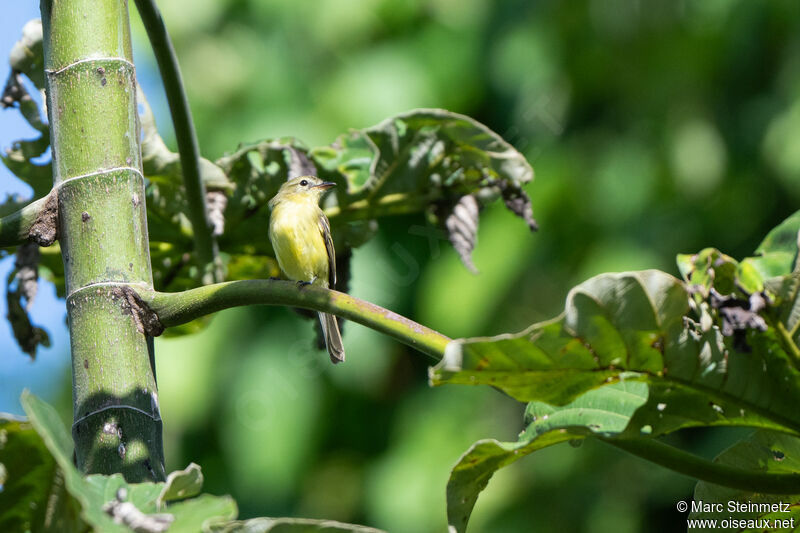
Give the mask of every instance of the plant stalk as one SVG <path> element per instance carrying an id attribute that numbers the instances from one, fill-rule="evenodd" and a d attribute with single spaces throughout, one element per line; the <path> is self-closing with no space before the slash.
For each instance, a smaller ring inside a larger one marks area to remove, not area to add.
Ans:
<path id="1" fill-rule="evenodd" d="M 54 191 L 57 196 L 59 242 L 64 264 L 72 360 L 74 420 L 73 433 L 77 466 L 83 473 L 121 474 L 130 482 L 164 480 L 162 429 L 155 378 L 147 339 L 130 319 L 129 303 L 119 295 L 119 286 L 134 284 L 152 287 L 135 90 L 127 0 L 42 0 L 47 106 L 52 146 Z"/>

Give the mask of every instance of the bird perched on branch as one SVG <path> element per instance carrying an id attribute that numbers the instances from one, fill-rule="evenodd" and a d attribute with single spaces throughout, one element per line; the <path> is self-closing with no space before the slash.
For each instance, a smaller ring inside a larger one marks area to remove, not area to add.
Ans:
<path id="1" fill-rule="evenodd" d="M 269 202 L 271 212 L 269 235 L 279 266 L 288 278 L 302 284 L 310 284 L 328 288 L 334 286 L 336 281 L 336 271 L 335 252 L 328 219 L 319 206 L 319 201 L 323 193 L 336 184 L 323 181 L 313 176 L 301 176 L 290 180 L 283 184 L 276 195 Z M 335 364 L 346 360 L 341 336 L 336 317 L 319 311 L 318 315 L 321 324 L 326 346 L 332 362 Z"/>

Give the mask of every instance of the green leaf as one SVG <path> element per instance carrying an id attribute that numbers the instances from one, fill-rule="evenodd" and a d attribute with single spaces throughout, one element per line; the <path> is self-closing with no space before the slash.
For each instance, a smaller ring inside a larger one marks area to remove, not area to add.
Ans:
<path id="1" fill-rule="evenodd" d="M 742 527 L 728 528 L 737 531 L 784 531 L 796 527 L 800 522 L 800 494 L 792 495 L 772 495 L 761 493 L 739 491 L 700 481 L 696 486 L 689 519 L 714 519 L 720 522 L 730 518 L 744 521 Z M 800 439 L 780 433 L 768 431 L 757 431 L 745 439 L 738 442 L 718 456 L 714 461 L 722 464 L 767 473 L 785 474 L 789 473 L 800 474 Z M 776 527 L 773 520 L 794 520 L 793 527 L 786 524 Z M 770 520 L 770 527 L 763 527 L 755 520 Z M 716 507 L 710 504 L 723 504 Z"/>
<path id="2" fill-rule="evenodd" d="M 419 109 L 391 117 L 373 127 L 340 136 L 333 145 L 341 150 L 333 153 L 328 149 L 311 151 L 312 158 L 327 173 L 344 176 L 348 194 L 358 197 L 366 195 L 406 193 L 436 196 L 442 193 L 455 193 L 459 195 L 475 192 L 477 186 L 486 186 L 486 178 L 506 180 L 518 184 L 528 183 L 533 178 L 533 171 L 522 155 L 495 133 L 478 122 L 466 116 L 438 109 Z"/>
<path id="3" fill-rule="evenodd" d="M 200 494 L 204 479 L 200 468 L 196 463 L 191 463 L 186 469 L 179 471 L 175 471 L 169 474 L 162 490 L 158 497 L 157 502 L 159 506 L 168 502 L 181 500 L 195 496 Z"/>
<path id="4" fill-rule="evenodd" d="M 66 472 L 68 483 L 80 481 L 80 476 L 75 469 L 72 462 L 73 446 L 72 438 L 67 432 L 58 414 L 54 408 L 26 390 L 20 398 L 20 402 L 31 424 L 40 437 L 60 468 Z M 74 472 L 75 476 L 69 473 L 70 469 Z"/>
<path id="5" fill-rule="evenodd" d="M 521 401 L 539 401 L 562 405 L 590 390 L 623 379 L 638 379 L 648 384 L 648 401 L 637 414 L 638 429 L 656 435 L 695 425 L 744 425 L 800 433 L 800 415 L 796 408 L 800 399 L 800 377 L 775 330 L 748 331 L 743 341 L 749 352 L 737 351 L 730 337 L 723 337 L 717 324 L 704 331 L 699 325 L 684 325 L 684 317 L 690 313 L 690 298 L 684 283 L 658 270 L 600 275 L 576 287 L 569 293 L 564 315 L 552 321 L 534 325 L 520 334 L 492 338 L 460 339 L 449 344 L 442 361 L 430 371 L 431 384 L 436 385 L 449 383 L 494 386 Z"/>
<path id="6" fill-rule="evenodd" d="M 50 164 L 36 164 L 30 160 L 41 154 L 30 155 L 37 151 L 40 139 L 33 141 L 24 140 L 16 141 L 11 148 L 6 149 L 5 153 L 0 153 L 0 158 L 9 171 L 33 188 L 33 200 L 43 197 L 47 194 L 52 186 L 52 169 Z"/>
<path id="7" fill-rule="evenodd" d="M 127 483 L 120 474 L 82 476 L 72 464 L 72 440 L 52 407 L 26 391 L 20 400 L 31 423 L 57 465 L 59 474 L 63 476 L 67 493 L 63 497 L 74 498 L 83 520 L 97 530 L 111 532 L 128 532 L 128 527 L 114 521 L 111 515 L 114 504 L 127 502 L 135 506 L 135 513 L 147 515 L 153 519 L 167 519 L 170 523 L 170 532 L 196 532 L 215 522 L 233 520 L 237 514 L 236 503 L 228 496 L 221 497 L 208 495 L 193 496 L 199 492 L 202 476 L 197 465 L 191 465 L 186 470 L 171 474 L 169 483 Z M 60 508 L 71 509 L 71 505 L 62 503 L 60 498 L 52 501 Z M 11 503 L 15 508 L 23 504 L 18 500 Z M 168 503 L 178 498 L 186 498 L 176 503 Z M 41 500 L 38 505 L 43 505 L 46 500 Z"/>
<path id="8" fill-rule="evenodd" d="M 231 254 L 230 262 L 241 262 L 240 255 L 273 257 L 273 252 L 265 231 L 269 222 L 268 202 L 288 176 L 316 174 L 341 186 L 327 200 L 327 212 L 333 226 L 337 250 L 360 246 L 375 234 L 374 219 L 393 214 L 428 213 L 442 226 L 456 204 L 466 195 L 474 195 L 482 205 L 502 197 L 513 212 L 530 220 L 530 201 L 520 187 L 532 179 L 533 171 L 523 156 L 498 135 L 471 118 L 441 110 L 421 109 L 392 117 L 371 128 L 342 135 L 331 145 L 310 150 L 294 138 L 285 138 L 241 146 L 237 151 L 216 161 L 235 186 L 225 212 L 226 229 L 220 240 L 221 248 Z"/>
<path id="9" fill-rule="evenodd" d="M 270 518 L 262 517 L 248 520 L 212 525 L 210 530 L 215 533 L 339 533 L 383 533 L 382 530 L 359 525 L 348 524 L 330 520 L 324 520 L 293 518 Z"/>
<path id="10" fill-rule="evenodd" d="M 537 450 L 566 441 L 582 440 L 588 436 L 597 435 L 611 437 L 622 434 L 636 410 L 646 402 L 648 393 L 647 384 L 634 381 L 622 381 L 602 388 L 590 391 L 563 407 L 555 407 L 542 402 L 531 402 L 526 409 L 527 426 L 516 443 L 502 442 L 492 439 L 478 441 L 461 457 L 453 469 L 447 485 L 448 524 L 457 531 L 462 532 L 466 530 L 468 520 L 479 494 L 486 486 L 495 471 Z"/>
<path id="11" fill-rule="evenodd" d="M 756 257 L 751 259 L 764 279 L 786 275 L 793 271 L 798 253 L 798 231 L 800 231 L 800 211 L 796 212 L 770 231 L 755 251 Z"/>
<path id="12" fill-rule="evenodd" d="M 169 505 L 165 511 L 173 515 L 176 520 L 170 525 L 169 533 L 190 533 L 209 530 L 213 524 L 226 522 L 235 519 L 238 513 L 236 502 L 229 496 L 214 496 L 207 493 Z"/>
<path id="13" fill-rule="evenodd" d="M 79 517 L 79 510 L 75 501 L 65 493 L 64 478 L 43 441 L 28 421 L 0 413 L 0 499 L 0 531 L 82 531 L 85 527 Z"/>
<path id="14" fill-rule="evenodd" d="M 70 492 L 81 504 L 83 518 L 95 528 L 111 532 L 128 532 L 129 529 L 115 521 L 105 509 L 106 506 L 116 501 L 119 495 L 125 494 L 123 500 L 132 503 L 141 513 L 152 514 L 156 512 L 155 500 L 161 489 L 162 484 L 148 483 L 127 484 L 121 474 L 105 475 L 90 475 L 84 478 L 73 467 L 70 475 L 75 476 L 75 483 L 67 485 Z"/>
<path id="15" fill-rule="evenodd" d="M 771 231 L 765 238 L 756 250 L 756 256 L 742 261 L 752 263 L 766 281 L 767 288 L 776 296 L 779 320 L 784 324 L 787 331 L 795 333 L 791 337 L 796 345 L 800 337 L 797 330 L 800 323 L 800 301 L 798 297 L 800 290 L 800 274 L 797 270 L 798 240 L 798 231 L 800 231 L 800 210 L 789 217 Z"/>

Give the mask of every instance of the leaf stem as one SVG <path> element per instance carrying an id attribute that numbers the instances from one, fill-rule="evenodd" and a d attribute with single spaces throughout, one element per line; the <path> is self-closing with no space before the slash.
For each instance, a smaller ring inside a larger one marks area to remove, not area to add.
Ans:
<path id="1" fill-rule="evenodd" d="M 791 330 L 788 333 L 790 339 L 794 339 L 800 329 L 800 320 L 797 320 Z M 797 294 L 795 294 L 795 299 L 797 296 Z"/>
<path id="2" fill-rule="evenodd" d="M 791 357 L 793 363 L 796 368 L 800 368 L 800 350 L 794 341 L 791 333 L 786 328 L 784 324 L 779 320 L 775 320 L 775 326 L 787 351 Z"/>
<path id="3" fill-rule="evenodd" d="M 180 157 L 182 172 L 197 255 L 201 264 L 203 283 L 209 283 L 223 279 L 222 265 L 218 257 L 218 245 L 213 235 L 207 212 L 205 198 L 205 187 L 200 175 L 200 158 L 198 144 L 191 113 L 174 49 L 163 20 L 154 0 L 135 0 L 135 2 L 155 55 L 164 86 L 174 126 Z"/>
<path id="4" fill-rule="evenodd" d="M 762 492 L 772 494 L 800 494 L 800 474 L 782 474 L 751 471 L 707 460 L 651 438 L 633 439 L 617 439 L 600 437 L 603 441 L 629 453 L 665 467 L 676 472 L 707 482 L 735 489 L 751 492 Z"/>
<path id="5" fill-rule="evenodd" d="M 442 358 L 445 348 L 452 339 L 389 310 L 347 294 L 314 286 L 298 287 L 296 283 L 278 280 L 242 280 L 204 286 L 176 293 L 163 293 L 135 287 L 142 299 L 158 317 L 164 327 L 176 326 L 217 311 L 233 307 L 258 304 L 292 306 L 334 314 L 388 335 L 416 349 L 437 361 Z"/>
<path id="6" fill-rule="evenodd" d="M 21 245 L 28 241 L 31 236 L 30 232 L 35 223 L 39 220 L 46 207 L 50 197 L 45 197 L 32 202 L 15 212 L 0 218 L 0 246 L 1 248 Z"/>

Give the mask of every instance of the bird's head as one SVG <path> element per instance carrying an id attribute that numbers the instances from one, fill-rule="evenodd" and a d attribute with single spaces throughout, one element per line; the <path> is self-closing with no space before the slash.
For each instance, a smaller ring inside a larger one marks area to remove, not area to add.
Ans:
<path id="1" fill-rule="evenodd" d="M 297 202 L 304 201 L 308 201 L 318 203 L 321 196 L 325 191 L 336 185 L 335 183 L 324 181 L 314 176 L 301 176 L 291 179 L 283 184 L 276 195 L 269 201 L 269 207 L 273 208 L 276 203 L 284 200 L 288 200 Z"/>

